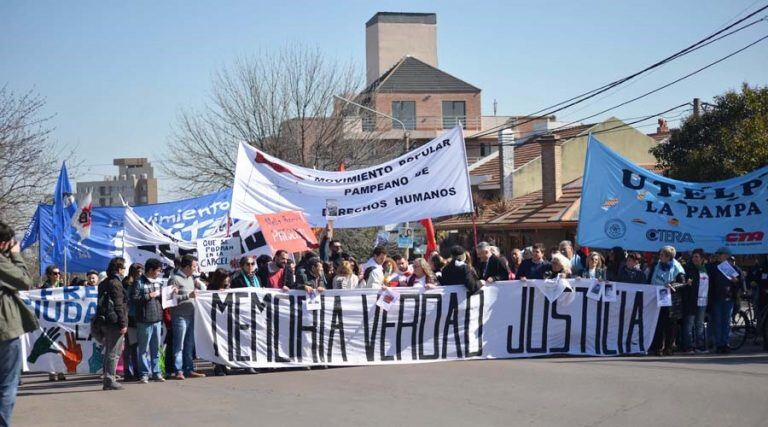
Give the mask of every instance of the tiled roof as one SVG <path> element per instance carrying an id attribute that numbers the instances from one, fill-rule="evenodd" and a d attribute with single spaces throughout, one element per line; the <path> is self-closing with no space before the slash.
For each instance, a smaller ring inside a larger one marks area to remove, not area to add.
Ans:
<path id="1" fill-rule="evenodd" d="M 541 156 L 541 147 L 540 140 L 543 134 L 527 138 L 520 146 L 515 148 L 514 155 L 514 169 L 517 169 L 535 159 Z M 484 163 L 470 170 L 470 175 L 477 176 L 483 176 L 488 175 L 492 177 L 481 184 L 484 187 L 492 187 L 500 185 L 500 166 L 497 152 Z M 580 135 L 590 128 L 595 124 L 589 124 L 574 127 L 553 132 L 552 133 L 559 135 L 562 140 L 570 139 Z"/>
<path id="2" fill-rule="evenodd" d="M 647 134 L 649 137 L 653 138 L 656 142 L 660 142 L 665 140 L 669 138 L 671 134 L 668 130 L 667 132 L 659 132 Z"/>
<path id="3" fill-rule="evenodd" d="M 457 78 L 414 57 L 406 56 L 399 61 L 391 68 L 383 74 L 367 88 L 362 92 L 414 93 L 465 93 L 479 93 L 480 89 Z"/>

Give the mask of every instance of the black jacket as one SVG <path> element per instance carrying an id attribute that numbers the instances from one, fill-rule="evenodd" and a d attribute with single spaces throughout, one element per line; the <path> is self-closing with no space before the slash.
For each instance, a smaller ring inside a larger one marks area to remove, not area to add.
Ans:
<path id="1" fill-rule="evenodd" d="M 318 278 L 312 275 L 311 271 L 305 270 L 305 274 L 297 277 L 297 281 L 294 286 L 294 289 L 298 289 L 303 290 L 305 286 L 309 286 L 315 289 L 322 287 L 328 289 L 327 283 L 324 275 L 322 275 Z"/>
<path id="2" fill-rule="evenodd" d="M 136 283 L 132 287 L 132 291 L 131 298 L 134 303 L 136 312 L 135 316 L 137 322 L 146 323 L 153 323 L 163 321 L 162 296 L 150 297 L 150 293 L 157 291 L 161 291 L 161 283 L 157 282 L 151 282 L 146 276 L 142 275 Z"/>
<path id="3" fill-rule="evenodd" d="M 685 316 L 696 315 L 698 308 L 698 296 L 700 280 L 700 271 L 691 261 L 684 266 L 686 283 L 690 280 L 690 285 L 683 287 L 679 290 L 682 300 L 682 307 L 683 315 Z"/>
<path id="4" fill-rule="evenodd" d="M 109 321 L 109 315 L 106 324 L 110 326 L 116 326 L 122 329 L 128 326 L 127 304 L 121 280 L 116 276 L 105 278 L 98 286 L 98 290 L 99 300 L 104 294 L 111 300 L 114 307 L 114 311 L 117 320 L 113 323 Z"/>
<path id="5" fill-rule="evenodd" d="M 744 275 L 742 271 L 738 266 L 732 265 L 735 270 L 739 274 L 737 283 L 734 283 L 721 272 L 718 268 L 719 262 L 715 262 L 706 265 L 707 272 L 710 280 L 709 287 L 709 298 L 713 301 L 725 301 L 735 299 L 737 294 L 743 283 L 744 279 Z"/>
<path id="6" fill-rule="evenodd" d="M 456 265 L 455 261 L 452 261 L 443 268 L 441 276 L 439 280 L 440 285 L 444 286 L 455 285 L 463 285 L 466 287 L 469 294 L 475 293 L 480 288 L 474 271 L 466 264 L 460 265 Z"/>
<path id="7" fill-rule="evenodd" d="M 625 283 L 635 283 L 640 284 L 647 283 L 647 279 L 643 271 L 639 269 L 626 267 L 626 264 L 620 267 L 615 277 L 609 280 Z"/>
<path id="8" fill-rule="evenodd" d="M 475 269 L 479 277 L 484 280 L 491 278 L 495 281 L 509 280 L 509 272 L 500 259 L 495 255 L 491 255 L 487 262 L 479 261 Z"/>
<path id="9" fill-rule="evenodd" d="M 233 274 L 231 281 L 230 288 L 244 288 L 249 287 L 247 282 L 244 276 L 246 274 L 241 271 L 238 271 Z M 251 278 L 252 283 L 256 283 L 258 287 L 265 287 L 265 285 L 261 282 L 259 277 L 257 273 L 255 273 L 252 279 Z"/>

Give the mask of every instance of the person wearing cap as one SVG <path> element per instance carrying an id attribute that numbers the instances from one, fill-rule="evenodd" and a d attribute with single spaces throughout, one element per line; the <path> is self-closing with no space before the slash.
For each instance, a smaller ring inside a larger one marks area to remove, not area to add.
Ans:
<path id="1" fill-rule="evenodd" d="M 463 247 L 456 245 L 451 248 L 451 259 L 443 269 L 439 280 L 440 286 L 459 285 L 465 285 L 469 294 L 475 293 L 480 287 L 474 271 L 467 262 L 467 254 Z"/>
<path id="2" fill-rule="evenodd" d="M 711 309 L 711 320 L 716 349 L 717 353 L 729 353 L 730 320 L 738 290 L 742 285 L 744 278 L 743 271 L 730 260 L 732 253 L 728 247 L 720 247 L 716 253 L 718 261 L 707 265 L 706 269 L 709 277 L 709 301 Z M 718 266 L 724 263 L 729 264 L 736 274 L 728 278 Z"/>

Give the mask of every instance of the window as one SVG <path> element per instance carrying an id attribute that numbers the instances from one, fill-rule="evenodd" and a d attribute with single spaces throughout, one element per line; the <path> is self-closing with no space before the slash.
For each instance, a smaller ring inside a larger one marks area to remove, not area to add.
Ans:
<path id="1" fill-rule="evenodd" d="M 415 101 L 392 101 L 392 116 L 402 122 L 407 130 L 411 130 L 415 129 L 416 119 L 416 110 Z M 400 123 L 393 120 L 392 127 L 397 128 L 401 127 Z"/>
<path id="2" fill-rule="evenodd" d="M 466 107 L 464 101 L 442 101 L 443 124 L 443 128 L 448 129 L 452 128 L 459 124 L 464 128 L 466 124 Z"/>
<path id="3" fill-rule="evenodd" d="M 99 189 L 99 195 L 102 196 L 106 195 L 106 188 L 104 186 L 100 186 Z"/>
<path id="4" fill-rule="evenodd" d="M 485 143 L 481 143 L 480 146 L 480 155 L 481 157 L 485 157 L 487 154 L 487 148 Z"/>
<path id="5" fill-rule="evenodd" d="M 370 132 L 375 131 L 377 123 L 376 121 L 377 117 L 375 114 L 368 111 L 362 110 L 361 115 L 362 127 L 363 131 Z"/>

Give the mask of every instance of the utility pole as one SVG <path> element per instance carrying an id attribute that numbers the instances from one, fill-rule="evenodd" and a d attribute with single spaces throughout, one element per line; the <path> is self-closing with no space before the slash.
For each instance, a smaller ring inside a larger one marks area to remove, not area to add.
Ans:
<path id="1" fill-rule="evenodd" d="M 701 103 L 700 98 L 694 98 L 693 101 L 693 115 L 696 119 L 700 117 L 701 107 Z"/>

